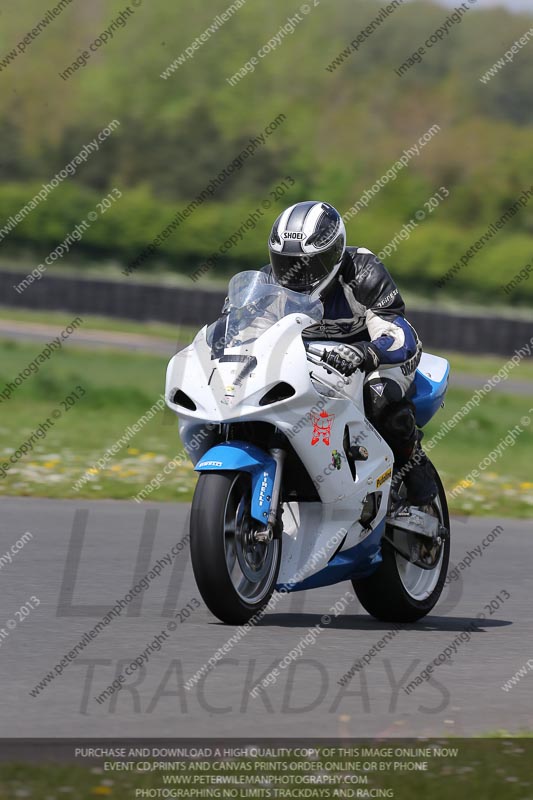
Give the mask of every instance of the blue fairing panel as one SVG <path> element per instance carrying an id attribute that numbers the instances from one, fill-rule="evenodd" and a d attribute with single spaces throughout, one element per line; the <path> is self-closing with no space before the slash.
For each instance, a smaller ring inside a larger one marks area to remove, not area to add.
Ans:
<path id="1" fill-rule="evenodd" d="M 194 470 L 204 472 L 231 471 L 241 471 L 249 473 L 252 478 L 252 504 L 251 513 L 254 518 L 266 524 L 268 516 L 276 467 L 274 459 L 267 453 L 260 448 L 250 443 L 238 441 L 234 441 L 217 445 L 207 451 L 196 465 Z"/>
<path id="2" fill-rule="evenodd" d="M 424 427 L 431 419 L 442 405 L 447 388 L 449 375 L 449 364 L 444 375 L 438 380 L 433 380 L 418 369 L 413 383 L 414 389 L 414 393 L 410 398 L 414 404 L 416 409 L 416 422 L 419 427 Z"/>

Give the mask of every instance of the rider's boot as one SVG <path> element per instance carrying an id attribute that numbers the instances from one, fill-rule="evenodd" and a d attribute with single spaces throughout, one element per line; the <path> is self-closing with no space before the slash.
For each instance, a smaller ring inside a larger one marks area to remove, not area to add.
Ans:
<path id="1" fill-rule="evenodd" d="M 427 456 L 423 450 L 420 443 L 423 433 L 416 427 L 415 414 L 412 404 L 408 400 L 404 400 L 389 409 L 382 427 L 382 434 L 393 451 L 395 459 L 395 469 L 392 482 L 392 490 L 398 489 L 401 482 L 405 485 L 407 493 L 407 500 L 410 505 L 420 506 L 429 504 L 438 494 L 438 490 L 434 475 L 434 471 Z"/>
<path id="2" fill-rule="evenodd" d="M 434 474 L 434 470 L 420 443 L 423 434 L 418 430 L 417 439 L 410 456 L 402 465 L 395 461 L 397 469 L 393 481 L 393 488 L 395 478 L 398 482 L 402 479 L 407 492 L 407 499 L 410 505 L 421 506 L 429 504 L 438 495 L 438 489 Z"/>

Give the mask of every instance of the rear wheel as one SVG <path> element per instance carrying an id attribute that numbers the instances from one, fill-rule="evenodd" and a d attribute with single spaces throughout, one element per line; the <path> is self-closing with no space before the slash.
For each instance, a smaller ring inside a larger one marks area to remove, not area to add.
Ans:
<path id="1" fill-rule="evenodd" d="M 266 606 L 275 587 L 281 559 L 281 542 L 277 537 L 269 542 L 257 542 L 253 533 L 260 527 L 258 522 L 251 517 L 251 481 L 248 473 L 232 472 L 218 473 L 204 473 L 200 475 L 192 503 L 191 516 L 191 553 L 193 570 L 198 587 L 204 601 L 212 613 L 222 621 L 231 624 L 243 624 Z"/>
<path id="2" fill-rule="evenodd" d="M 445 492 L 437 472 L 432 465 L 438 488 L 438 495 L 430 504 L 422 509 L 427 513 L 436 517 L 447 532 L 440 544 L 430 539 L 387 526 L 386 534 L 399 549 L 405 552 L 411 548 L 409 538 L 415 536 L 419 546 L 420 559 L 428 569 L 411 562 L 397 551 L 387 538 L 382 543 L 382 562 L 376 571 L 369 577 L 352 581 L 357 596 L 364 608 L 378 620 L 405 623 L 414 622 L 428 614 L 433 608 L 441 595 L 447 572 L 450 552 L 449 517 Z M 405 495 L 405 488 L 402 484 L 399 490 L 400 496 Z"/>

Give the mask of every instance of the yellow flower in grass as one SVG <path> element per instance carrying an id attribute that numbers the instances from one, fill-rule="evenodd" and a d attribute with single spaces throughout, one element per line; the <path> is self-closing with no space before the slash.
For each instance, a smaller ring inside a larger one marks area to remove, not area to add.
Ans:
<path id="1" fill-rule="evenodd" d="M 45 468 L 50 469 L 54 467 L 59 463 L 59 459 L 54 459 L 56 460 L 52 460 L 44 462 L 43 465 Z"/>
<path id="2" fill-rule="evenodd" d="M 140 460 L 150 460 L 156 457 L 157 454 L 152 452 L 149 452 L 145 453 L 140 456 Z"/>
<path id="3" fill-rule="evenodd" d="M 138 455 L 140 451 L 136 448 L 128 448 L 127 452 L 131 455 Z"/>
<path id="4" fill-rule="evenodd" d="M 520 483 L 520 488 L 524 490 L 532 489 L 533 487 L 533 483 L 531 482 L 524 482 Z"/>
<path id="5" fill-rule="evenodd" d="M 453 487 L 452 491 L 454 491 L 460 488 L 468 488 L 474 486 L 473 481 L 465 479 L 462 479 L 460 482 Z"/>
<path id="6" fill-rule="evenodd" d="M 100 785 L 95 787 L 92 790 L 92 794 L 104 796 L 105 795 L 109 795 L 113 792 L 112 791 L 108 786 L 104 786 Z"/>
<path id="7" fill-rule="evenodd" d="M 87 470 L 87 474 L 93 475 L 97 475 L 99 471 L 98 468 L 92 467 Z"/>
<path id="8" fill-rule="evenodd" d="M 120 465 L 114 465 L 111 467 L 111 471 L 116 472 L 118 472 L 122 470 L 122 466 Z"/>

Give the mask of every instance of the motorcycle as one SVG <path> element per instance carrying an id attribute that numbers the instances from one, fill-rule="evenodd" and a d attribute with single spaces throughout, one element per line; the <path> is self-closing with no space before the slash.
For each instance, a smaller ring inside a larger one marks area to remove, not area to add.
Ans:
<path id="1" fill-rule="evenodd" d="M 350 580 L 364 609 L 379 620 L 410 623 L 428 614 L 439 599 L 445 581 L 450 551 L 450 526 L 445 492 L 433 466 L 439 494 L 427 507 L 410 507 L 400 472 L 394 472 L 394 453 L 365 416 L 363 401 L 364 374 L 358 369 L 349 379 L 324 362 L 320 354 L 333 343 L 317 342 L 306 348 L 301 331 L 323 318 L 321 301 L 268 282 L 263 272 L 245 271 L 232 278 L 224 312 L 216 322 L 201 329 L 191 344 L 170 359 L 166 380 L 166 403 L 179 417 L 179 434 L 199 476 L 192 502 L 190 528 L 192 566 L 199 590 L 211 613 L 227 624 L 243 624 L 265 611 L 274 591 L 300 591 Z M 450 373 L 447 360 L 423 352 L 410 397 L 415 406 L 418 427 L 423 428 L 443 403 Z"/>

